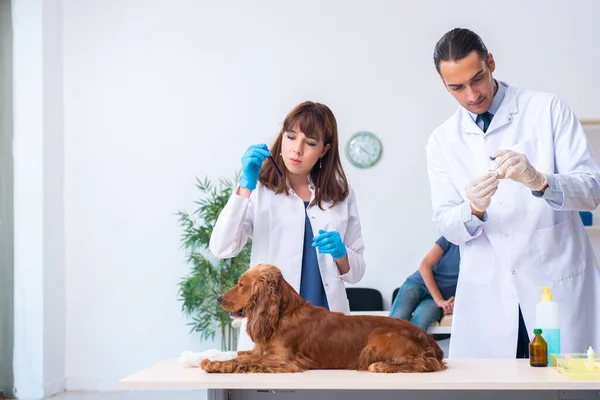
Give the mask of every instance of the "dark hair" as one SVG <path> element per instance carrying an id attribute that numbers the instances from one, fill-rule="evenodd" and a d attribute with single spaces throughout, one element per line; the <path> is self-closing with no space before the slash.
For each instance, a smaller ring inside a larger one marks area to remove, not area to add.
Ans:
<path id="1" fill-rule="evenodd" d="M 288 129 L 299 128 L 307 137 L 323 141 L 324 145 L 330 144 L 330 148 L 319 163 L 315 164 L 310 174 L 315 186 L 315 197 L 311 205 L 317 204 L 322 209 L 322 202 L 332 202 L 331 207 L 345 199 L 349 193 L 348 183 L 341 162 L 339 151 L 338 132 L 336 119 L 332 112 L 326 105 L 310 101 L 306 101 L 293 108 L 284 119 L 283 126 L 270 149 L 271 154 L 280 155 L 282 144 L 282 136 Z M 261 183 L 277 193 L 289 193 L 285 178 L 287 171 L 283 164 L 283 160 L 278 156 L 276 161 L 284 175 L 284 179 L 279 179 L 270 163 L 264 162 L 259 177 Z"/>
<path id="2" fill-rule="evenodd" d="M 436 44 L 433 57 L 435 66 L 438 73 L 440 73 L 440 61 L 458 61 L 463 59 L 475 50 L 479 57 L 487 63 L 488 61 L 488 51 L 481 37 L 469 29 L 459 28 L 455 28 L 444 35 Z"/>

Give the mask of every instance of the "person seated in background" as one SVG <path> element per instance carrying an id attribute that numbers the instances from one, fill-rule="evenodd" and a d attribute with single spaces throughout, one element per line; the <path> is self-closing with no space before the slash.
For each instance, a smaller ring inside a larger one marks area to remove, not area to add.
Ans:
<path id="1" fill-rule="evenodd" d="M 460 264 L 459 246 L 450 243 L 443 235 L 435 243 L 433 247 L 422 260 L 418 270 L 407 278 L 400 288 L 393 302 L 390 312 L 390 317 L 408 320 L 414 324 L 426 330 L 435 322 L 441 319 L 444 314 L 452 314 Z"/>

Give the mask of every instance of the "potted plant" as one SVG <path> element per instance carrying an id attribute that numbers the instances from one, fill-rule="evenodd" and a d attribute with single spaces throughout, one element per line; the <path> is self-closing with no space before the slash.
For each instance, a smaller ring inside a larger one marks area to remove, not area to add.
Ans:
<path id="1" fill-rule="evenodd" d="M 208 249 L 210 238 L 215 224 L 220 213 L 226 204 L 239 179 L 239 173 L 231 180 L 221 180 L 219 184 L 215 185 L 206 177 L 203 182 L 196 177 L 196 186 L 201 192 L 201 200 L 195 201 L 196 209 L 191 213 L 183 211 L 178 212 L 179 223 L 183 231 L 181 237 L 181 243 L 186 252 L 188 262 L 191 266 L 191 272 L 179 282 L 179 299 L 182 303 L 182 310 L 190 319 L 191 332 L 200 332 L 201 340 L 214 339 L 217 331 L 221 333 L 221 350 L 226 351 L 236 350 L 237 346 L 238 332 L 232 325 L 233 321 L 228 312 L 222 309 L 216 300 L 218 296 L 235 285 L 243 272 L 247 270 L 250 262 L 251 239 L 245 246 L 238 255 L 232 258 L 220 260 L 211 255 Z"/>

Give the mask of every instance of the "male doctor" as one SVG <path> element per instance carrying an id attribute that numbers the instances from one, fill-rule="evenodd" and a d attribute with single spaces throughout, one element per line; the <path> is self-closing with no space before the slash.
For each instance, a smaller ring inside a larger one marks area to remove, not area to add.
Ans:
<path id="1" fill-rule="evenodd" d="M 589 345 L 600 350 L 600 271 L 578 211 L 595 209 L 600 204 L 600 170 L 579 121 L 564 103 L 554 95 L 510 86 L 494 79 L 495 60 L 478 35 L 468 29 L 454 29 L 443 36 L 435 47 L 434 62 L 444 86 L 460 105 L 457 111 L 431 134 L 427 146 L 427 160 L 431 189 L 434 221 L 441 235 L 461 247 L 461 262 L 456 296 L 449 358 L 528 358 L 528 341 L 536 328 L 535 309 L 541 298 L 540 286 L 549 286 L 559 307 L 561 335 L 561 352 L 585 352 Z"/>

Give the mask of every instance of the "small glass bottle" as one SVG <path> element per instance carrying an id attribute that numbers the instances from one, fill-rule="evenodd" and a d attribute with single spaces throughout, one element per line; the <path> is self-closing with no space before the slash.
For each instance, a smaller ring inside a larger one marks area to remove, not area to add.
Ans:
<path id="1" fill-rule="evenodd" d="M 489 160 L 490 160 L 488 169 L 489 173 L 493 175 L 497 175 L 498 174 L 496 162 L 496 157 L 490 156 L 489 155 Z"/>
<path id="2" fill-rule="evenodd" d="M 546 367 L 548 364 L 548 350 L 547 343 L 541 335 L 543 329 L 534 329 L 535 336 L 529 345 L 529 349 L 530 365 L 534 367 Z"/>

